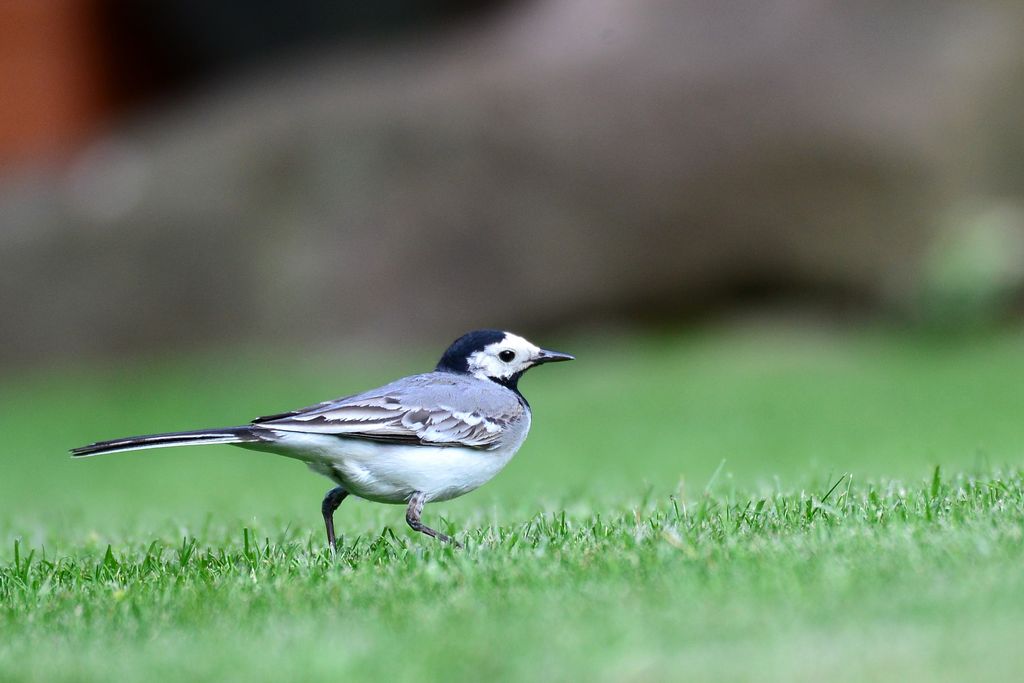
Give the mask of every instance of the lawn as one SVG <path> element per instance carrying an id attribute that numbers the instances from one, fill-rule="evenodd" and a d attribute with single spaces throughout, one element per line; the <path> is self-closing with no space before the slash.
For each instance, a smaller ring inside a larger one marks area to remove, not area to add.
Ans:
<path id="1" fill-rule="evenodd" d="M 943 340 L 895 332 L 836 333 L 750 329 L 550 343 L 578 355 L 578 362 L 535 371 L 522 382 L 535 411 L 534 431 L 519 455 L 493 483 L 460 500 L 427 506 L 424 521 L 456 534 L 468 547 L 459 552 L 408 531 L 401 508 L 346 500 L 336 516 L 343 547 L 335 560 L 324 551 L 318 502 L 331 483 L 287 459 L 220 446 L 118 455 L 72 462 L 66 448 L 100 438 L 152 431 L 226 424 L 355 391 L 431 364 L 429 356 L 347 363 L 341 354 L 313 359 L 247 352 L 230 360 L 210 356 L 23 374 L 0 386 L 0 495 L 0 680 L 510 680 L 1012 680 L 1024 669 L 1024 419 L 1024 334 Z"/>

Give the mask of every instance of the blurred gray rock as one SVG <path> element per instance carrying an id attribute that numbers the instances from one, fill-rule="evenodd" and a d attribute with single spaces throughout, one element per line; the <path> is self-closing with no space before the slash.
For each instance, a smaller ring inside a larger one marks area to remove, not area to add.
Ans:
<path id="1" fill-rule="evenodd" d="M 482 24 L 372 51 L 308 57 L 122 127 L 60 172 L 8 178 L 0 188 L 0 361 L 82 356 L 259 340 L 270 343 L 391 340 L 435 344 L 474 326 L 542 327 L 639 317 L 666 318 L 711 308 L 746 288 L 779 288 L 879 306 L 899 305 L 915 287 L 924 255 L 952 209 L 1024 195 L 1024 144 L 1019 122 L 1024 103 L 1024 4 L 1012 2 L 925 1 L 844 3 L 806 0 L 751 3 L 591 0 L 542 0 L 514 5 Z"/>

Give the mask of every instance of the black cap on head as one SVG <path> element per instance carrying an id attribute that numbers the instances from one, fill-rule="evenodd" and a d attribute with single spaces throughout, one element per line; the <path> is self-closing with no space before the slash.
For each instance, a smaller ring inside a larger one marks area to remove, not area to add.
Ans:
<path id="1" fill-rule="evenodd" d="M 505 331 L 489 329 L 471 331 L 461 336 L 450 345 L 441 358 L 436 367 L 436 371 L 463 373 L 468 372 L 467 358 L 475 352 L 483 350 L 487 346 L 501 341 L 506 335 Z"/>

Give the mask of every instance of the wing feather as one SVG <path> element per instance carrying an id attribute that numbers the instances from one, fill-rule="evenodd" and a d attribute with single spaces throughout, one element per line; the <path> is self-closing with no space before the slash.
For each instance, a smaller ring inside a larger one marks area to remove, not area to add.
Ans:
<path id="1" fill-rule="evenodd" d="M 508 397 L 503 392 L 478 396 L 472 393 L 491 389 L 456 381 L 446 377 L 415 376 L 371 392 L 322 403 L 300 410 L 257 419 L 254 424 L 279 430 L 325 434 L 395 443 L 448 446 L 461 446 L 486 450 L 497 447 L 506 428 L 523 414 L 523 407 L 514 396 Z M 481 409 L 477 404 L 484 404 L 488 410 Z"/>

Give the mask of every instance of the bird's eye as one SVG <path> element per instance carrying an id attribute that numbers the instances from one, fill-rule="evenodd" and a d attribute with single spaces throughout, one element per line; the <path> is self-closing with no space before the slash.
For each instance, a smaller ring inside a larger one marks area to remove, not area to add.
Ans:
<path id="1" fill-rule="evenodd" d="M 499 352 L 498 356 L 501 361 L 508 363 L 515 359 L 515 352 L 511 350 L 504 350 Z"/>

